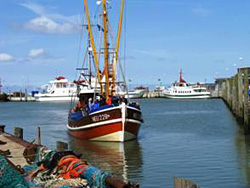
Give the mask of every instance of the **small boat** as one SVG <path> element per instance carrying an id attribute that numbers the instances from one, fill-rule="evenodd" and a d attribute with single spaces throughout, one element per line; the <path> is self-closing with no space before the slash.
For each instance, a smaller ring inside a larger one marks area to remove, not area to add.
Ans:
<path id="1" fill-rule="evenodd" d="M 166 86 L 163 86 L 159 85 L 161 86 L 156 86 L 154 90 L 154 92 L 156 92 L 163 93 L 166 88 L 164 87 Z"/>
<path id="2" fill-rule="evenodd" d="M 120 95 L 124 95 L 126 97 L 124 98 L 131 99 L 135 99 L 142 98 L 144 94 L 148 92 L 150 90 L 146 87 L 140 86 L 136 87 L 132 90 L 127 92 L 126 89 L 127 88 L 123 85 L 121 86 L 120 87 L 120 91 L 118 91 L 119 96 Z"/>
<path id="3" fill-rule="evenodd" d="M 200 84 L 198 83 L 195 85 L 190 85 L 183 79 L 182 75 L 182 71 L 180 71 L 180 73 L 179 82 L 177 82 L 173 83 L 171 87 L 166 89 L 163 93 L 166 98 L 181 99 L 191 99 L 206 98 L 210 98 L 211 96 L 210 92 L 207 91 L 206 87 L 204 87 Z"/>
<path id="4" fill-rule="evenodd" d="M 4 102 L 8 101 L 8 95 L 4 93 L 0 93 L 0 102 Z"/>
<path id="5" fill-rule="evenodd" d="M 135 87 L 133 91 L 129 91 L 127 96 L 126 94 L 125 97 L 127 98 L 133 99 L 138 98 L 142 98 L 145 93 L 148 92 L 148 88 L 147 87 L 139 86 L 137 87 Z"/>
<path id="6" fill-rule="evenodd" d="M 62 76 L 59 76 L 55 78 L 55 80 L 50 81 L 49 84 L 47 84 L 40 87 L 44 90 L 43 91 L 38 93 L 34 94 L 36 101 L 71 101 L 72 97 L 76 97 L 77 92 L 77 87 L 75 83 L 71 82 L 69 82 L 66 78 Z"/>
<path id="7" fill-rule="evenodd" d="M 96 25 L 91 23 L 88 9 L 87 0 L 83 0 L 87 21 L 87 28 L 88 38 L 86 48 L 86 54 L 88 54 L 88 68 L 82 68 L 85 70 L 95 70 L 94 74 L 90 72 L 88 74 L 97 78 L 99 89 L 97 90 L 94 86 L 95 93 L 90 92 L 90 93 L 79 90 L 78 95 L 78 102 L 76 102 L 76 106 L 70 110 L 68 118 L 68 133 L 73 136 L 84 140 L 107 141 L 112 141 L 123 142 L 129 140 L 136 139 L 142 122 L 143 122 L 140 106 L 138 103 L 132 102 L 125 98 L 125 95 L 121 96 L 119 94 L 120 85 L 125 85 L 127 92 L 127 89 L 124 74 L 121 70 L 124 79 L 122 81 L 118 81 L 117 70 L 117 64 L 122 71 L 122 66 L 119 60 L 119 45 L 121 34 L 121 27 L 123 19 L 123 10 L 125 1 L 121 0 L 121 9 L 118 29 L 117 34 L 116 45 L 112 43 L 113 39 L 108 33 L 111 29 L 111 24 L 108 19 L 108 10 L 107 6 L 110 6 L 110 2 L 104 0 L 98 4 L 102 6 L 101 12 L 99 17 L 103 18 L 102 23 Z M 103 36 L 102 44 L 96 43 L 101 46 L 99 52 L 96 51 L 96 44 L 93 36 L 97 36 L 99 34 L 93 35 L 93 29 L 97 25 L 97 31 L 102 38 Z M 86 76 L 81 72 L 79 80 Z M 102 54 L 104 58 L 99 58 Z M 91 68 L 92 63 L 95 68 Z M 104 68 L 101 70 L 101 65 Z"/>

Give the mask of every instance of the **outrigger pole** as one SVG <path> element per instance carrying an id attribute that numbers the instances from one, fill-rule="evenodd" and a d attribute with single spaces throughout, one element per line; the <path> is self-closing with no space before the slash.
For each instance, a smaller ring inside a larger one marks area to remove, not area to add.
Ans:
<path id="1" fill-rule="evenodd" d="M 103 19 L 104 35 L 104 57 L 105 67 L 104 65 L 105 71 L 104 69 L 105 73 L 106 90 L 106 101 L 108 101 L 109 97 L 109 62 L 108 62 L 109 60 L 108 55 L 109 57 L 108 46 L 108 39 L 107 32 L 108 34 L 107 21 L 108 17 L 107 17 L 106 0 L 102 0 L 103 8 Z"/>
<path id="2" fill-rule="evenodd" d="M 99 64 L 98 60 L 95 46 L 94 39 L 91 26 L 90 18 L 88 10 L 87 1 L 88 0 L 83 0 L 84 5 L 87 19 L 88 25 L 88 31 L 90 39 L 93 52 L 94 59 L 95 65 L 95 67 L 97 71 L 97 75 L 98 81 L 100 84 L 101 90 L 102 95 L 103 93 L 103 88 L 101 82 L 101 78 L 99 70 Z"/>
<path id="3" fill-rule="evenodd" d="M 116 86 L 116 75 L 117 77 L 116 73 L 117 63 L 119 57 L 118 53 L 120 45 L 121 32 L 123 17 L 123 13 L 125 0 L 121 0 L 121 6 L 120 13 L 119 24 L 117 33 L 117 37 L 115 53 L 113 65 L 113 75 L 112 80 L 113 84 L 112 87 L 112 91 L 114 91 Z"/>

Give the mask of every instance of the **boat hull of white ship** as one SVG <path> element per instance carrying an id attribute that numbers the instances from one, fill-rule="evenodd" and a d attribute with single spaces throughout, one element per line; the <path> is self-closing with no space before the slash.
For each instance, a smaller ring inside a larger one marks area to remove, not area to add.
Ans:
<path id="1" fill-rule="evenodd" d="M 202 99 L 211 98 L 210 94 L 200 94 L 194 95 L 196 94 L 192 95 L 177 95 L 165 94 L 163 95 L 167 98 L 174 99 Z"/>
<path id="2" fill-rule="evenodd" d="M 36 101 L 42 102 L 46 102 L 59 101 L 71 101 L 72 99 L 73 98 L 77 96 L 41 96 L 39 97 L 35 97 Z"/>
<path id="3" fill-rule="evenodd" d="M 145 92 L 146 91 L 130 91 L 132 92 L 128 92 L 128 96 L 126 93 L 125 98 L 133 99 L 142 98 Z"/>
<path id="4" fill-rule="evenodd" d="M 130 140 L 136 139 L 142 122 L 141 115 L 141 111 L 133 107 L 128 106 L 123 103 L 123 104 L 117 107 L 113 107 L 103 110 L 92 113 L 85 117 L 79 120 L 73 120 L 69 118 L 68 127 L 68 133 L 72 136 L 85 140 L 102 141 L 107 141 L 122 142 Z"/>

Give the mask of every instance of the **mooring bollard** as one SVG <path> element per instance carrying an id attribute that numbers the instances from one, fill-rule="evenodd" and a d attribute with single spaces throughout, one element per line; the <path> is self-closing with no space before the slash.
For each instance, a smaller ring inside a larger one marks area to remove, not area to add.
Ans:
<path id="1" fill-rule="evenodd" d="M 63 151 L 68 150 L 68 144 L 64 142 L 58 141 L 56 143 L 56 150 L 59 152 Z"/>
<path id="2" fill-rule="evenodd" d="M 4 133 L 5 131 L 5 125 L 0 125 L 0 133 Z"/>
<path id="3" fill-rule="evenodd" d="M 14 127 L 14 136 L 19 137 L 17 138 L 23 139 L 23 129 L 19 127 Z"/>

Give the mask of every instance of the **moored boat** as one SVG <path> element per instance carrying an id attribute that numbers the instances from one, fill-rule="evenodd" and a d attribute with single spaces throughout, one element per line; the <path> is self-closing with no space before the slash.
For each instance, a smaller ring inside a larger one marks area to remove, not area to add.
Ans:
<path id="1" fill-rule="evenodd" d="M 133 91 L 129 91 L 127 95 L 124 96 L 127 98 L 134 99 L 138 98 L 142 98 L 145 93 L 148 92 L 148 88 L 147 87 L 139 86 L 137 87 L 135 87 Z"/>
<path id="2" fill-rule="evenodd" d="M 59 76 L 55 78 L 55 80 L 50 81 L 49 84 L 42 86 L 43 91 L 38 93 L 34 94 L 36 101 L 41 101 L 39 102 L 46 101 L 71 101 L 72 97 L 76 97 L 77 91 L 76 93 L 77 89 L 76 84 L 72 82 L 69 82 L 66 78 L 62 76 Z"/>
<path id="3" fill-rule="evenodd" d="M 206 87 L 203 87 L 201 84 L 197 83 L 197 84 L 192 86 L 187 83 L 183 78 L 182 75 L 182 71 L 180 71 L 180 73 L 179 82 L 177 82 L 173 83 L 171 87 L 168 88 L 163 92 L 165 97 L 167 98 L 180 99 L 187 99 L 210 98 L 211 96 L 210 92 L 207 91 Z"/>
<path id="4" fill-rule="evenodd" d="M 0 102 L 3 102 L 8 101 L 8 95 L 4 93 L 0 93 Z"/>

